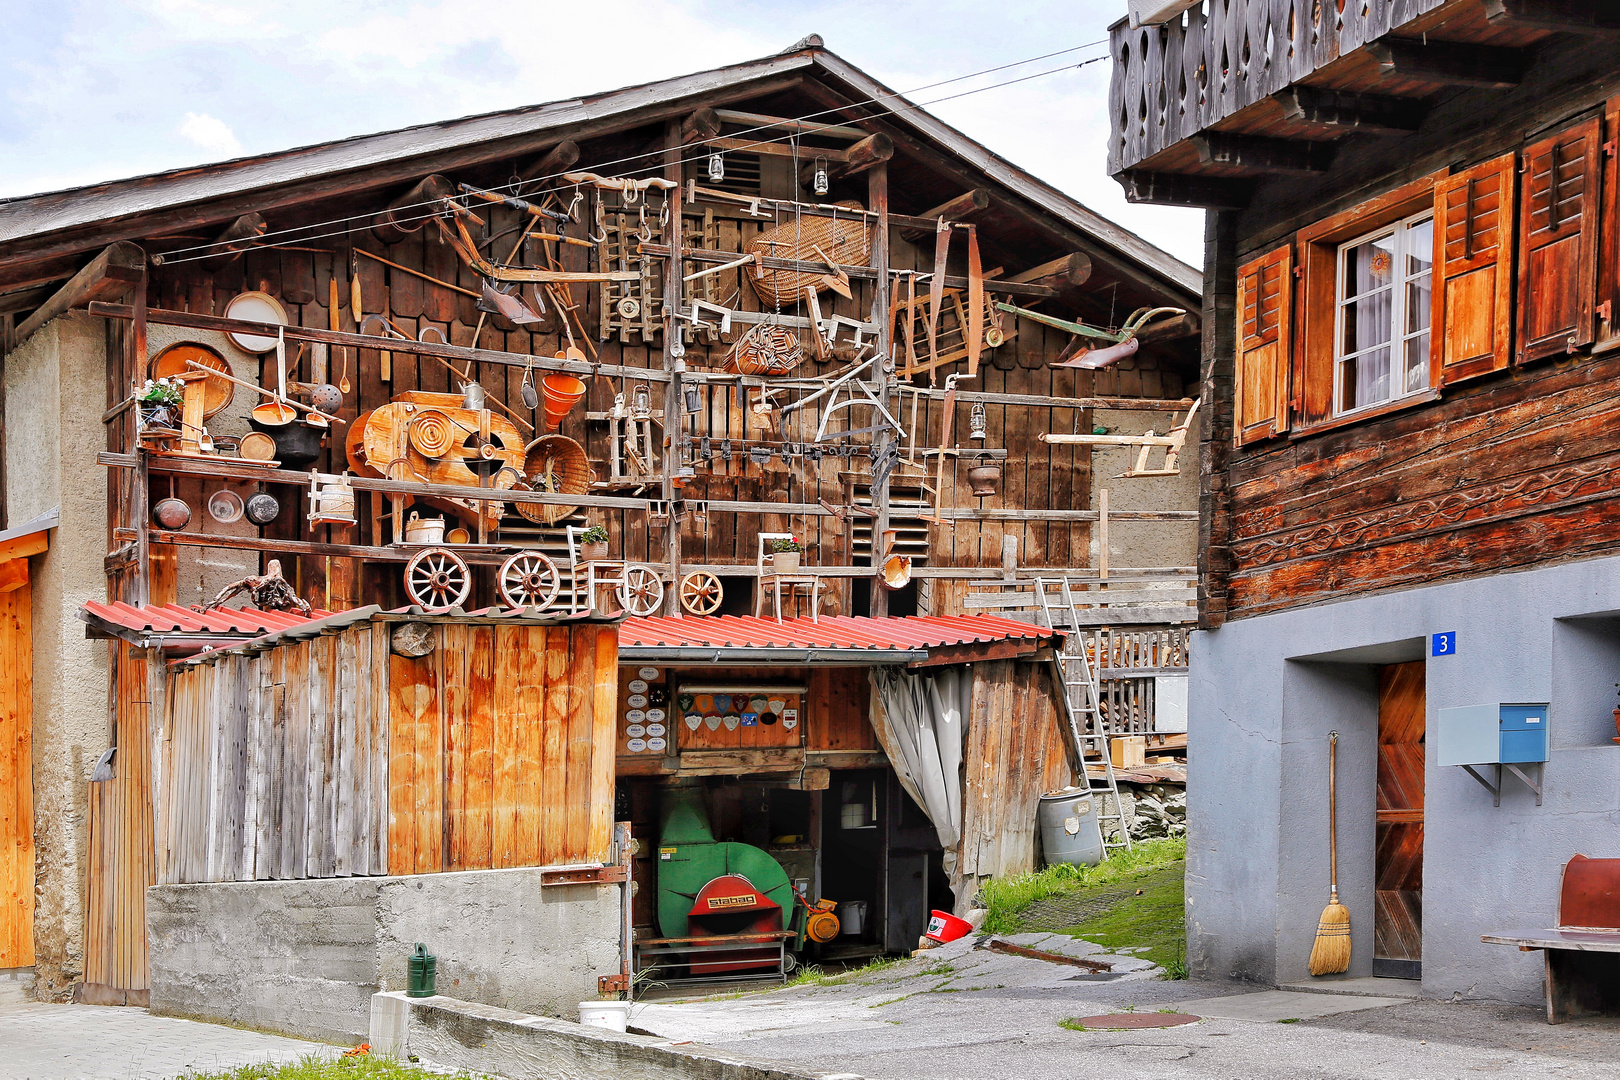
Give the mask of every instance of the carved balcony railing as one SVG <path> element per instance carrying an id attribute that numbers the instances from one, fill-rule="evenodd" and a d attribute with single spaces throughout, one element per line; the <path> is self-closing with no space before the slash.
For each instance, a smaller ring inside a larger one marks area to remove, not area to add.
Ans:
<path id="1" fill-rule="evenodd" d="M 1171 147 L 1304 78 L 1411 21 L 1459 0 L 1205 0 L 1198 6 L 1162 26 L 1131 27 L 1123 20 L 1112 28 L 1111 133 L 1108 156 L 1108 172 L 1117 177 Z"/>

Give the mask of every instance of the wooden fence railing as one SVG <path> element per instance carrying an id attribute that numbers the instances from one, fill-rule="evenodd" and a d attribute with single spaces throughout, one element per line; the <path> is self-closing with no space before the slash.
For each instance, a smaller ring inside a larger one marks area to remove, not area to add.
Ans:
<path id="1" fill-rule="evenodd" d="M 1110 174 L 1118 174 L 1276 92 L 1416 18 L 1456 0 L 1208 0 L 1164 26 L 1143 26 L 1133 29 L 1123 20 L 1111 30 L 1112 73 L 1109 97 L 1111 128 L 1107 165 Z"/>

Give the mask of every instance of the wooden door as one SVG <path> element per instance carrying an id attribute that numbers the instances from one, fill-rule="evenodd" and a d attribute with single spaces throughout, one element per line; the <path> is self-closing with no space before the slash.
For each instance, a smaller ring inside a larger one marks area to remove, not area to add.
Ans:
<path id="1" fill-rule="evenodd" d="M 1421 977 L 1422 878 L 1425 746 L 1425 664 L 1421 661 L 1382 667 L 1381 671 L 1377 771 L 1374 975 L 1414 979 Z"/>
<path id="2" fill-rule="evenodd" d="M 30 586 L 26 585 L 0 593 L 0 969 L 33 966 L 33 926 L 35 865 L 32 812 L 31 729 L 31 681 Z"/>

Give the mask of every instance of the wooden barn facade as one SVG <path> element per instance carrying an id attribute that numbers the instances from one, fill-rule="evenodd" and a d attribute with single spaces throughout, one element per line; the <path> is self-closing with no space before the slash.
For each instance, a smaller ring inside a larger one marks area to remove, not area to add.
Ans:
<path id="1" fill-rule="evenodd" d="M 1193 641 L 1190 798 L 1189 951 L 1195 970 L 1278 983 L 1301 979 L 1327 889 L 1329 730 L 1339 731 L 1339 888 L 1352 912 L 1353 973 L 1420 979 L 1424 996 L 1538 1000 L 1541 959 L 1508 957 L 1480 940 L 1495 922 L 1555 919 L 1559 867 L 1574 853 L 1616 855 L 1611 788 L 1620 772 L 1612 693 L 1620 672 L 1616 375 L 1620 375 L 1619 60 L 1613 5 L 1513 0 L 1387 0 L 1338 6 L 1281 0 L 1162 4 L 1149 21 L 1123 20 L 1113 28 L 1110 171 L 1136 201 L 1209 207 L 1205 242 L 1200 627 Z M 1472 706 L 1489 718 L 1484 751 L 1459 750 L 1459 719 Z M 1531 750 L 1510 751 L 1512 725 L 1539 724 Z"/>
<path id="2" fill-rule="evenodd" d="M 1 754 L 2 853 L 33 846 L 33 881 L 4 861 L 0 965 L 32 960 L 38 995 L 129 1002 L 185 972 L 160 953 L 207 904 L 306 887 L 333 904 L 411 874 L 447 891 L 521 872 L 605 890 L 630 849 L 613 830 L 630 821 L 645 857 L 671 790 L 701 788 L 719 843 L 759 837 L 759 806 L 781 802 L 803 862 L 820 893 L 827 794 L 865 783 L 869 814 L 912 832 L 834 859 L 873 915 L 856 946 L 890 952 L 954 886 L 1033 866 L 1033 801 L 1115 730 L 1100 716 L 1079 736 L 1039 673 L 1055 654 L 1007 629 L 841 655 L 791 644 L 852 619 L 902 643 L 914 618 L 1064 630 L 1103 668 L 1099 627 L 1184 642 L 1118 651 L 1117 731 L 1150 731 L 1153 680 L 1182 673 L 1193 598 L 1197 481 L 1181 446 L 1198 439 L 1196 273 L 914 107 L 809 38 L 779 55 L 647 86 L 0 203 L 0 341 L 5 357 L 5 522 L 20 528 L 49 511 L 48 548 L 14 549 L 32 571 L 33 689 L 18 681 L 0 737 L 33 752 L 33 784 Z M 895 771 L 869 672 L 923 663 L 944 649 L 991 726 L 963 734 L 995 758 L 1012 728 L 1029 735 L 1013 781 L 980 809 L 981 852 L 947 870 L 947 844 Z M 760 657 L 734 653 L 704 635 L 631 657 L 612 623 L 648 621 L 786 627 Z M 802 685 L 798 728 L 767 707 L 673 716 L 686 683 L 743 687 L 719 695 L 736 705 Z M 1037 592 L 1067 581 L 1076 602 L 1042 620 Z M 312 613 L 234 606 L 294 594 Z M 913 860 L 887 877 L 877 857 L 904 849 Z M 268 1023 L 244 1003 L 231 1019 Z"/>

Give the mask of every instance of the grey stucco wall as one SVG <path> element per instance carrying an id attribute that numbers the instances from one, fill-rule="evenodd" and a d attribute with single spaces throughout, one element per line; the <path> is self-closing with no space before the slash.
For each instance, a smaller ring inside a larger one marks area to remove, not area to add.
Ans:
<path id="1" fill-rule="evenodd" d="M 1501 807 L 1464 769 L 1427 762 L 1423 903 L 1423 996 L 1536 1003 L 1541 1000 L 1542 956 L 1480 942 L 1483 932 L 1555 922 L 1560 868 L 1572 854 L 1620 858 L 1620 746 L 1614 742 L 1614 683 L 1620 682 L 1620 559 L 1608 558 L 1346 601 L 1230 623 L 1194 637 L 1191 670 L 1187 902 L 1189 957 L 1195 973 L 1277 983 L 1304 979 L 1316 923 L 1328 896 L 1327 782 L 1329 730 L 1339 730 L 1339 869 L 1341 898 L 1352 911 L 1352 975 L 1371 974 L 1378 665 L 1425 659 L 1429 745 L 1439 708 L 1494 702 L 1550 702 L 1551 760 L 1545 765 L 1543 806 L 1517 779 L 1505 778 Z M 1457 630 L 1457 654 L 1429 658 L 1429 635 Z"/>
<path id="2" fill-rule="evenodd" d="M 1172 477 L 1117 478 L 1133 465 L 1140 448 L 1092 446 L 1091 490 L 1089 508 L 1098 508 L 1098 490 L 1108 488 L 1110 511 L 1135 510 L 1195 510 L 1198 504 L 1200 416 L 1195 416 L 1180 458 L 1180 475 Z M 1110 565 L 1117 567 L 1196 566 L 1198 549 L 1196 520 L 1184 521 L 1111 521 L 1109 528 Z M 1185 413 L 1098 409 L 1093 412 L 1093 423 L 1106 427 L 1110 434 L 1141 435 L 1150 431 L 1163 436 Z M 1162 448 L 1151 448 L 1148 468 L 1163 468 L 1165 457 Z M 1092 529 L 1090 566 L 1099 566 L 1098 530 Z"/>
<path id="3" fill-rule="evenodd" d="M 87 785 L 97 760 L 110 744 L 107 644 L 85 639 L 75 612 L 85 600 L 106 600 L 104 560 L 107 551 L 106 470 L 95 462 L 106 436 L 100 417 L 105 401 L 106 334 L 103 321 L 77 312 L 52 321 L 4 359 L 7 523 L 18 526 L 57 506 L 61 525 L 50 534 L 50 550 L 30 559 L 33 660 L 32 744 L 36 865 L 35 908 L 36 995 L 45 999 L 64 999 L 83 973 L 84 884 L 87 867 Z"/>
<path id="4" fill-rule="evenodd" d="M 597 998 L 597 977 L 619 972 L 620 885 L 541 886 L 541 870 L 526 868 L 414 876 L 153 886 L 147 892 L 151 953 L 151 1011 L 264 1028 L 340 1043 L 363 1042 L 369 1027 L 371 994 L 406 987 L 408 953 L 421 941 L 437 958 L 437 989 L 448 995 L 531 1014 L 574 1015 L 579 1002 Z"/>

